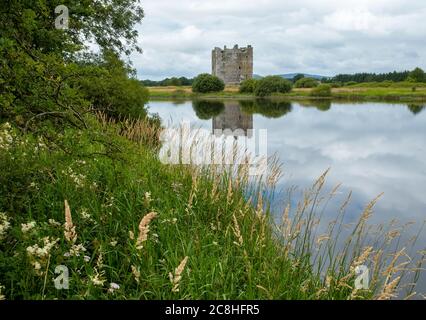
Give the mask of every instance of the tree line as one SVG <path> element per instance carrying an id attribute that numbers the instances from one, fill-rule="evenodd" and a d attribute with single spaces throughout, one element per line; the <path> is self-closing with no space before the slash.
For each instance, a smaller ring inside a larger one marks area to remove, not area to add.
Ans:
<path id="1" fill-rule="evenodd" d="M 387 73 L 367 73 L 345 74 L 340 74 L 328 79 L 323 79 L 322 82 L 331 83 L 343 83 L 354 82 L 358 83 L 375 82 L 382 82 L 386 81 L 401 82 L 405 81 L 420 82 L 426 82 L 426 76 L 424 71 L 420 68 L 417 68 L 412 71 L 408 71 L 408 70 L 400 72 L 395 71 Z"/>
<path id="2" fill-rule="evenodd" d="M 193 84 L 194 78 L 179 77 L 172 77 L 170 78 L 166 78 L 162 80 L 157 81 L 146 79 L 148 80 L 142 80 L 141 83 L 145 86 L 149 87 L 166 86 L 190 86 Z"/>

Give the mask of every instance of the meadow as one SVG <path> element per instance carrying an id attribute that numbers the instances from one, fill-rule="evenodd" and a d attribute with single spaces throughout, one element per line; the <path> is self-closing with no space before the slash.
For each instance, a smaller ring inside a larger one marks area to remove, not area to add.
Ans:
<path id="1" fill-rule="evenodd" d="M 332 96 L 325 99 L 333 99 L 371 101 L 402 101 L 406 102 L 415 101 L 426 101 L 426 83 L 395 82 L 391 84 L 375 83 L 364 83 L 336 88 L 332 88 Z M 250 99 L 254 97 L 253 94 L 239 93 L 239 86 L 226 86 L 224 92 L 200 94 L 193 93 L 190 86 L 169 86 L 167 87 L 149 87 L 150 95 L 152 99 L 177 98 L 193 98 L 197 97 L 210 98 L 235 98 Z M 310 98 L 315 99 L 324 99 L 323 97 L 316 97 L 311 94 L 312 89 L 298 88 L 293 88 L 291 92 L 286 94 L 274 94 L 275 97 L 290 98 L 293 100 Z"/>
<path id="2" fill-rule="evenodd" d="M 350 194 L 324 235 L 317 232 L 327 202 L 331 201 L 339 186 L 327 194 L 322 189 L 328 173 L 323 174 L 305 193 L 303 200 L 295 207 L 287 206 L 278 225 L 272 220 L 265 191 L 273 189 L 281 174 L 279 162 L 272 160 L 268 174 L 253 181 L 249 180 L 247 167 L 225 168 L 215 166 L 202 168 L 190 165 L 165 165 L 158 160 L 159 129 L 146 120 L 116 121 L 99 114 L 86 119 L 89 130 L 65 129 L 61 148 L 55 148 L 42 138 L 32 134 L 22 135 L 9 123 L 2 124 L 0 132 L 0 208 L 0 282 L 2 299 L 308 299 L 389 299 L 396 297 L 413 298 L 416 294 L 414 283 L 419 275 L 423 256 L 413 265 L 401 237 L 403 230 L 392 225 L 373 228 L 368 222 L 378 198 L 365 206 L 357 224 L 349 226 L 343 224 L 345 208 L 350 199 Z M 66 267 L 70 277 L 68 289 L 58 290 L 55 285 L 57 266 Z M 358 268 L 365 265 L 370 268 L 370 285 L 363 290 L 356 286 Z M 344 248 L 337 248 L 335 239 L 343 235 L 347 236 Z"/>

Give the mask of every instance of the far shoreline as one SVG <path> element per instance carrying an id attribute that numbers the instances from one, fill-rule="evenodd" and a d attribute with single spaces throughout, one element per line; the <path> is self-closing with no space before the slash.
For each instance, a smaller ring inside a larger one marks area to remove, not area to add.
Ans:
<path id="1" fill-rule="evenodd" d="M 253 94 L 241 93 L 238 92 L 238 86 L 228 86 L 223 92 L 213 93 L 197 94 L 192 92 L 191 87 L 187 86 L 170 86 L 168 87 L 148 87 L 150 94 L 150 100 L 160 100 L 181 99 L 192 100 L 196 99 L 219 100 L 243 100 L 266 99 L 289 100 L 319 100 L 342 101 L 382 102 L 426 102 L 426 87 L 418 87 L 414 93 L 411 88 L 405 87 L 391 87 L 387 88 L 370 86 L 372 87 L 351 87 L 333 88 L 331 97 L 323 97 L 310 95 L 311 89 L 293 89 L 289 94 L 275 94 L 271 96 L 263 97 L 257 97 Z"/>

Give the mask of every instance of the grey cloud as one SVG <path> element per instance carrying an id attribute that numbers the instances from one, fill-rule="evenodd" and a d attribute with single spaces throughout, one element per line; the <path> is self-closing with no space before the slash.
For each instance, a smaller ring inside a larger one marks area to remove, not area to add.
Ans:
<path id="1" fill-rule="evenodd" d="M 402 0 L 350 0 L 346 1 L 330 0 L 308 0 L 292 1 L 270 0 L 184 0 L 180 1 L 162 0 L 147 0 L 142 3 L 147 17 L 138 28 L 140 32 L 140 44 L 144 51 L 143 55 L 135 54 L 131 56 L 140 78 L 162 78 L 168 76 L 193 76 L 199 73 L 210 71 L 211 49 L 216 46 L 239 44 L 243 45 L 252 44 L 255 49 L 254 73 L 262 75 L 295 72 L 318 73 L 329 75 L 346 72 L 371 71 L 379 72 L 410 69 L 419 66 L 425 68 L 426 54 L 426 8 L 423 0 L 406 1 Z"/>

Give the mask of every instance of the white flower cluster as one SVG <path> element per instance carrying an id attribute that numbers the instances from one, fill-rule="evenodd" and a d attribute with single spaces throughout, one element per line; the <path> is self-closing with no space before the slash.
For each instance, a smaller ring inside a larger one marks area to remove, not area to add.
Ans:
<path id="1" fill-rule="evenodd" d="M 77 173 L 76 174 L 70 166 L 67 170 L 68 171 L 63 170 L 62 173 L 62 174 L 66 175 L 71 179 L 72 179 L 75 184 L 78 188 L 82 188 L 85 186 L 86 182 L 86 176 L 82 174 Z"/>
<path id="2" fill-rule="evenodd" d="M 36 222 L 34 221 L 32 221 L 26 224 L 21 224 L 21 230 L 23 233 L 27 233 L 34 228 L 35 228 L 36 224 Z"/>
<path id="3" fill-rule="evenodd" d="M 120 285 L 116 283 L 110 283 L 110 286 L 108 290 L 108 293 L 114 293 L 115 291 L 120 289 Z"/>
<path id="4" fill-rule="evenodd" d="M 86 208 L 83 208 L 79 213 L 82 219 L 89 222 L 93 222 L 92 216 L 91 215 Z"/>
<path id="5" fill-rule="evenodd" d="M 2 240 L 6 233 L 6 232 L 10 227 L 10 222 L 8 216 L 4 213 L 0 212 L 0 240 Z"/>
<path id="6" fill-rule="evenodd" d="M 47 258 L 52 250 L 59 240 L 60 239 L 51 240 L 50 237 L 44 237 L 43 240 L 43 247 L 41 247 L 37 244 L 27 247 L 26 251 L 36 272 L 40 275 L 43 275 L 40 271 L 42 264 L 46 262 Z"/>
<path id="7" fill-rule="evenodd" d="M 34 148 L 34 152 L 37 153 L 39 151 L 48 149 L 47 148 L 47 147 L 43 140 L 44 139 L 40 136 L 39 135 L 38 140 Z"/>
<path id="8" fill-rule="evenodd" d="M 14 140 L 14 137 L 12 136 L 11 125 L 7 122 L 1 125 L 0 126 L 0 149 L 9 150 Z"/>
<path id="9" fill-rule="evenodd" d="M 65 253 L 64 256 L 67 257 L 79 257 L 81 252 L 86 252 L 86 251 L 85 247 L 81 244 L 75 245 L 77 244 L 73 244 L 69 252 Z"/>

